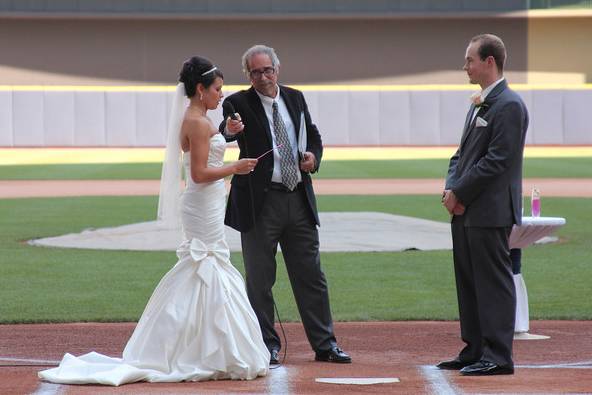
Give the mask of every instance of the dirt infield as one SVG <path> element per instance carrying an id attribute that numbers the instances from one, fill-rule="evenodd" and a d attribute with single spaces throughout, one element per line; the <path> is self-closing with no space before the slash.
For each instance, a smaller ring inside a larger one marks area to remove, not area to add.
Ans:
<path id="1" fill-rule="evenodd" d="M 12 181 L 0 180 L 0 198 L 39 197 L 78 196 L 122 196 L 145 195 L 159 195 L 160 180 L 21 180 Z M 342 194 L 361 195 L 394 195 L 417 194 L 440 194 L 443 187 L 444 181 L 440 179 L 314 179 L 315 192 L 320 195 L 338 195 Z M 537 186 L 545 196 L 578 197 L 592 197 L 592 179 L 542 179 L 525 179 L 523 183 L 524 194 L 528 195 L 533 186 Z"/>
<path id="2" fill-rule="evenodd" d="M 459 394 L 490 393 L 535 394 L 592 393 L 592 323 L 577 321 L 533 321 L 530 328 L 533 333 L 549 335 L 549 340 L 514 341 L 514 357 L 517 365 L 515 376 L 463 377 L 454 372 L 436 370 L 432 364 L 456 354 L 460 346 L 458 322 L 392 322 L 336 323 L 336 332 L 341 346 L 352 354 L 354 362 L 348 365 L 315 362 L 300 323 L 285 324 L 288 341 L 287 357 L 283 366 L 270 372 L 269 376 L 252 381 L 225 381 L 194 383 L 134 383 L 117 388 L 92 385 L 78 386 L 58 385 L 40 382 L 35 374 L 43 367 L 14 365 L 59 360 L 66 351 L 77 355 L 94 350 L 112 356 L 119 356 L 136 323 L 103 324 L 97 323 L 14 325 L 0 325 L 0 394 L 187 394 L 192 393 L 213 394 L 224 393 L 281 394 L 347 394 L 370 393 L 423 394 Z M 401 382 L 361 386 L 317 383 L 315 378 L 341 378 L 346 377 L 397 377 Z"/>

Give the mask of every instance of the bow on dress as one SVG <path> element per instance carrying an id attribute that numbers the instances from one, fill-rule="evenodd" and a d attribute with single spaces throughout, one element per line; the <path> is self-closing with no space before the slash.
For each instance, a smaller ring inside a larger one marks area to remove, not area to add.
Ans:
<path id="1" fill-rule="evenodd" d="M 229 250 L 225 243 L 219 242 L 209 245 L 194 237 L 193 239 L 184 241 L 177 250 L 177 255 L 180 260 L 190 256 L 195 263 L 199 263 L 196 273 L 204 282 L 208 286 L 212 283 L 215 273 L 217 265 L 230 264 L 230 255 Z M 216 259 L 205 259 L 210 256 Z"/>

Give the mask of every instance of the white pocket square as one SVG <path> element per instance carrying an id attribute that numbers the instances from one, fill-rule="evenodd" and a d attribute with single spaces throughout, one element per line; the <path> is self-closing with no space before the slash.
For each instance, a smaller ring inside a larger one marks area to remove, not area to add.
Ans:
<path id="1" fill-rule="evenodd" d="M 476 126 L 479 127 L 484 127 L 488 125 L 488 122 L 482 118 L 478 116 L 476 120 Z"/>

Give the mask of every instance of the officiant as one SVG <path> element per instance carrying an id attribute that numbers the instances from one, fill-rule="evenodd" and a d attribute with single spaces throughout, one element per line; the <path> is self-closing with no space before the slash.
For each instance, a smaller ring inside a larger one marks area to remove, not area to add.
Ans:
<path id="1" fill-rule="evenodd" d="M 317 361 L 349 363 L 352 359 L 337 346 L 330 308 L 327 281 L 321 268 L 318 229 L 319 221 L 310 173 L 318 171 L 323 151 L 321 136 L 312 121 L 302 92 L 282 85 L 278 85 L 280 62 L 273 48 L 260 44 L 247 49 L 242 58 L 243 69 L 251 85 L 250 89 L 237 92 L 226 98 L 223 106 L 225 119 L 220 125 L 220 131 L 228 141 L 237 141 L 240 149 L 240 158 L 261 156 L 257 166 L 250 175 L 233 175 L 224 223 L 240 232 L 246 275 L 247 293 L 260 324 L 264 340 L 271 354 L 270 364 L 279 364 L 280 339 L 274 327 L 275 318 L 272 288 L 276 280 L 276 253 L 279 242 L 305 331 Z"/>

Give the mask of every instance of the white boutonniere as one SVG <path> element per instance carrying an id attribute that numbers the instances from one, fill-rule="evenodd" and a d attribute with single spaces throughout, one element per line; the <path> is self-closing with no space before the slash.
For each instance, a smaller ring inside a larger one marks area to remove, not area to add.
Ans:
<path id="1" fill-rule="evenodd" d="M 482 98 L 481 92 L 476 92 L 471 95 L 471 101 L 474 105 L 474 106 L 478 108 L 483 107 L 487 107 L 487 105 L 484 101 L 483 96 Z"/>

